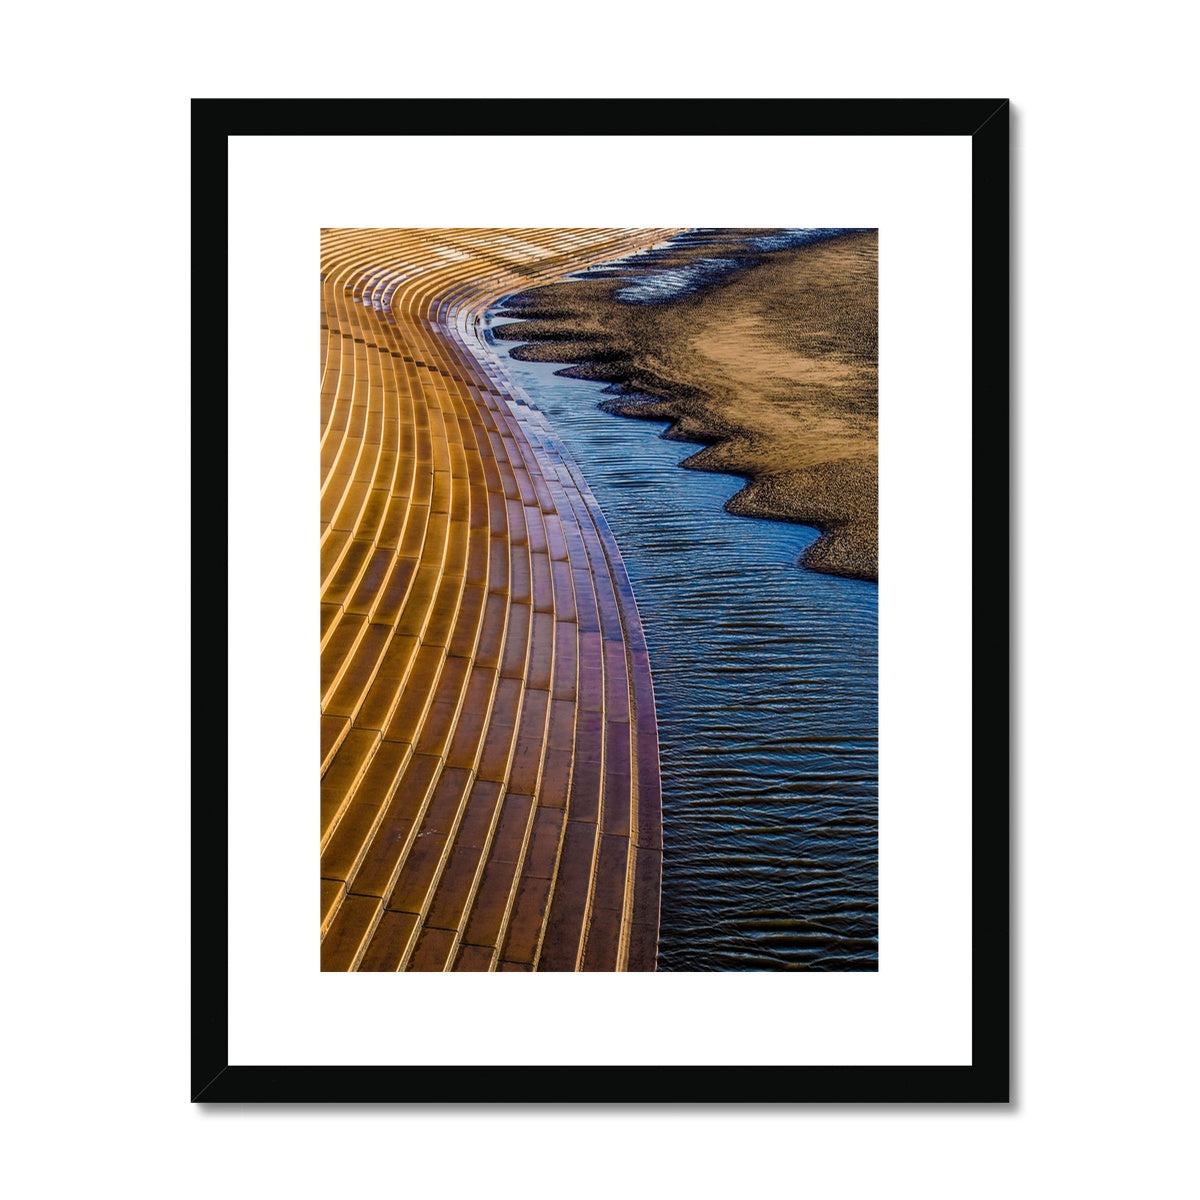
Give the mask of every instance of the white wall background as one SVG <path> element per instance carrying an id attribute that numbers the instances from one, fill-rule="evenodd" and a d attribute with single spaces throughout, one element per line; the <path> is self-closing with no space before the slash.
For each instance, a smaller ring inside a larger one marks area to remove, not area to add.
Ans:
<path id="1" fill-rule="evenodd" d="M 332 1194 L 666 1195 L 1171 1196 L 1184 1193 L 1194 1088 L 1194 654 L 1191 531 L 1183 528 L 1194 470 L 1194 141 L 1183 91 L 1191 70 L 1180 7 L 1153 0 L 1135 13 L 1021 2 L 980 10 L 946 2 L 797 9 L 741 5 L 735 17 L 666 15 L 622 1 L 574 15 L 543 2 L 436 7 L 227 4 L 189 8 L 126 4 L 9 14 L 5 96 L 4 482 L 6 963 L 5 1166 L 19 1196 L 326 1196 Z M 188 497 L 188 101 L 191 96 L 512 95 L 1011 96 L 1016 106 L 1019 547 L 1018 784 L 1019 926 L 1017 1103 L 1007 1110 L 283 1110 L 203 1112 L 187 1103 Z"/>

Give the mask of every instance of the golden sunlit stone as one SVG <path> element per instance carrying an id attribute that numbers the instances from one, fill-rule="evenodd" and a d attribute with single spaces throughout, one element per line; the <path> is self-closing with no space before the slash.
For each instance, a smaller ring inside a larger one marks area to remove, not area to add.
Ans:
<path id="1" fill-rule="evenodd" d="M 328 230 L 321 232 L 321 388 L 322 970 L 654 970 L 657 948 L 662 848 L 657 734 L 646 646 L 619 552 L 575 465 L 565 458 L 536 411 L 518 417 L 508 403 L 510 383 L 476 336 L 478 315 L 499 297 L 656 243 L 674 230 Z"/>

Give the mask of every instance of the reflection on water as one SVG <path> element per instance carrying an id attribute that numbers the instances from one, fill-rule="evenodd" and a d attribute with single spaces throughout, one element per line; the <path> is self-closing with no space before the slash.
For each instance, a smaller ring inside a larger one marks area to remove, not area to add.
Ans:
<path id="1" fill-rule="evenodd" d="M 559 365 L 516 361 L 501 341 L 491 347 L 574 453 L 616 536 L 635 590 L 651 655 L 659 722 L 664 814 L 664 857 L 660 970 L 876 970 L 877 937 L 877 585 L 822 575 L 797 567 L 796 559 L 817 533 L 805 527 L 728 515 L 721 506 L 742 484 L 735 478 L 678 468 L 695 447 L 657 437 L 665 425 L 611 415 L 596 407 L 606 396 L 605 385 L 558 377 Z M 501 303 L 485 318 L 485 338 L 505 321 L 494 316 Z"/>

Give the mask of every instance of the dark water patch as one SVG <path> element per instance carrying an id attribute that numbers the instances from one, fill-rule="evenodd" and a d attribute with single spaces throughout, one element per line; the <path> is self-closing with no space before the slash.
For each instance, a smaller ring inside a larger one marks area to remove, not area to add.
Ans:
<path id="1" fill-rule="evenodd" d="M 592 364 L 613 364 L 626 362 L 622 349 L 594 341 L 571 339 L 556 339 L 514 346 L 510 356 L 519 361 L 560 363 L 568 356 L 586 357 Z"/>

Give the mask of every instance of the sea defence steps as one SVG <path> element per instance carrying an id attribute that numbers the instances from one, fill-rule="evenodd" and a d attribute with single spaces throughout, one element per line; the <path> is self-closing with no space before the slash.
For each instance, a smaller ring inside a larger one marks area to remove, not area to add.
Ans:
<path id="1" fill-rule="evenodd" d="M 496 299 L 656 243 L 676 231 L 664 229 L 327 229 L 321 237 L 321 970 L 654 970 L 656 960 L 662 853 L 658 742 L 649 662 L 637 609 L 616 543 L 576 464 L 478 337 L 478 315 Z"/>

